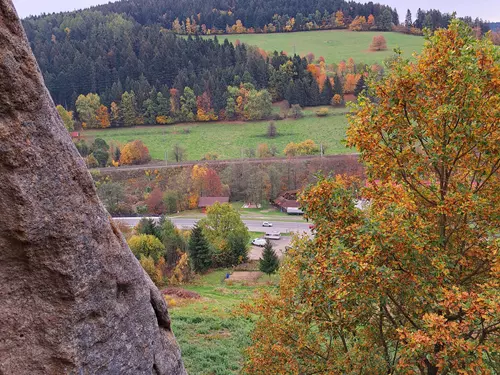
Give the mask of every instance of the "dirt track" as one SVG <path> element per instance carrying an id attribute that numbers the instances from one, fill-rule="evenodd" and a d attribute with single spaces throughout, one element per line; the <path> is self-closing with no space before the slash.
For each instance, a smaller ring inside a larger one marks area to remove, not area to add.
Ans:
<path id="1" fill-rule="evenodd" d="M 290 160 L 295 161 L 301 161 L 316 160 L 321 158 L 328 159 L 358 159 L 358 154 L 343 154 L 339 155 L 327 155 L 321 156 L 317 155 L 311 156 L 301 156 L 290 158 L 279 157 L 267 158 L 234 159 L 219 160 L 190 161 L 175 163 L 169 163 L 167 164 L 163 161 L 156 161 L 143 165 L 124 166 L 116 167 L 96 168 L 90 170 L 93 171 L 108 172 L 141 170 L 145 170 L 159 168 L 173 168 L 185 166 L 191 166 L 202 163 L 205 164 L 236 164 L 244 162 L 255 164 L 276 162 L 279 163 L 284 163 Z"/>

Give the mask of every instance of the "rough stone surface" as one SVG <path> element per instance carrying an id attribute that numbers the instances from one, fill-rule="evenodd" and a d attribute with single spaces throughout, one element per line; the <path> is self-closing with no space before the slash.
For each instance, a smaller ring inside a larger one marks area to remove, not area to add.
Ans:
<path id="1" fill-rule="evenodd" d="M 130 251 L 118 230 L 114 227 L 96 194 L 91 177 L 57 114 L 53 103 L 46 89 L 16 13 L 10 0 L 0 0 L 0 374 L 170 374 L 185 374 L 179 350 L 170 327 L 170 321 L 165 302 Z"/>

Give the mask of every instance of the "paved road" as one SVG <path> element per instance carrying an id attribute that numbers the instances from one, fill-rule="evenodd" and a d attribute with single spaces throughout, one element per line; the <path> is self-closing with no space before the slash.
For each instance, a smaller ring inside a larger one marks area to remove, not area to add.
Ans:
<path id="1" fill-rule="evenodd" d="M 243 221 L 250 231 L 255 232 L 278 231 L 279 232 L 303 232 L 310 233 L 309 224 L 305 222 L 295 222 L 277 221 L 273 221 L 273 227 L 271 228 L 262 226 L 262 221 L 256 220 L 243 220 Z M 179 218 L 172 217 L 171 220 L 179 229 L 191 229 L 198 220 L 199 219 Z M 128 225 L 133 226 L 137 225 L 141 218 L 142 217 L 117 217 L 112 220 L 123 222 Z M 155 220 L 160 219 L 157 217 L 149 217 Z"/>

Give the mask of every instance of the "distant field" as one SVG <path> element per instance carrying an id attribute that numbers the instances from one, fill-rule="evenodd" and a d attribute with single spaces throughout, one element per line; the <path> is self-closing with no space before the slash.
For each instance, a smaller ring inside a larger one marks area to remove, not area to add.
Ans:
<path id="1" fill-rule="evenodd" d="M 330 108 L 332 115 L 325 117 L 316 117 L 313 110 L 306 110 L 304 118 L 296 120 L 288 119 L 275 122 L 279 135 L 274 138 L 267 138 L 266 133 L 269 121 L 249 122 L 218 122 L 183 124 L 164 126 L 154 126 L 83 131 L 83 135 L 89 142 L 94 138 L 99 137 L 107 141 L 116 141 L 123 144 L 138 139 L 143 141 L 149 149 L 152 158 L 162 160 L 165 156 L 165 151 L 168 151 L 168 160 L 172 160 L 172 149 L 174 145 L 178 144 L 187 150 L 187 160 L 200 160 L 207 152 L 215 152 L 219 154 L 221 159 L 240 158 L 247 148 L 256 149 L 259 143 L 265 143 L 276 146 L 281 156 L 286 145 L 290 142 L 300 142 L 307 139 L 311 139 L 326 146 L 326 154 L 338 154 L 352 152 L 341 143 L 344 139 L 347 126 L 347 121 L 343 110 Z M 185 133 L 185 129 L 189 129 L 189 133 Z"/>
<path id="2" fill-rule="evenodd" d="M 326 30 L 324 31 L 296 32 L 290 33 L 223 35 L 217 36 L 220 42 L 227 38 L 231 42 L 238 40 L 244 43 L 255 45 L 267 51 L 284 51 L 290 55 L 295 52 L 303 57 L 311 51 L 317 58 L 323 56 L 327 63 L 337 63 L 342 60 L 346 60 L 351 56 L 356 62 L 373 63 L 380 63 L 386 58 L 392 55 L 394 48 L 399 47 L 403 50 L 405 56 L 410 56 L 414 52 L 421 52 L 424 41 L 423 37 L 391 32 L 354 32 L 346 30 Z M 368 50 L 374 35 L 384 35 L 389 50 L 380 52 L 372 52 Z"/>

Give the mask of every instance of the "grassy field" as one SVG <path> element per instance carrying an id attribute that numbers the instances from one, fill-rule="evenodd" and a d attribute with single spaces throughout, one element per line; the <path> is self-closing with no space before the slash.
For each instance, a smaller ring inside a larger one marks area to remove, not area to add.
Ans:
<path id="1" fill-rule="evenodd" d="M 182 287 L 198 293 L 203 297 L 197 300 L 182 300 L 174 302 L 175 306 L 170 305 L 169 309 L 172 320 L 172 326 L 182 352 L 183 360 L 189 375 L 219 375 L 238 374 L 243 363 L 243 351 L 250 343 L 250 333 L 253 327 L 253 322 L 237 314 L 240 303 L 252 296 L 259 287 L 272 287 L 265 283 L 269 280 L 267 276 L 261 277 L 265 281 L 260 285 L 227 284 L 223 281 L 227 270 L 218 270 L 201 277 L 194 283 Z M 272 280 L 277 280 L 274 276 Z"/>
<path id="2" fill-rule="evenodd" d="M 231 42 L 239 40 L 243 43 L 255 45 L 267 51 L 284 51 L 291 56 L 294 52 L 304 57 L 307 53 L 312 52 L 317 58 L 323 56 L 327 63 L 337 63 L 342 60 L 346 60 L 351 57 L 357 62 L 372 63 L 380 63 L 386 58 L 392 55 L 394 48 L 398 47 L 402 49 L 405 56 L 410 56 L 414 52 L 421 52 L 424 41 L 423 37 L 391 32 L 354 32 L 346 30 L 326 30 L 318 31 L 287 33 L 226 35 L 218 36 L 220 42 L 227 38 Z M 369 47 L 374 36 L 380 34 L 384 36 L 387 42 L 388 51 L 370 52 Z"/>
<path id="3" fill-rule="evenodd" d="M 286 145 L 290 142 L 300 142 L 307 139 L 311 139 L 326 146 L 326 154 L 337 154 L 353 152 L 346 148 L 342 142 L 347 126 L 347 120 L 343 113 L 337 109 L 331 108 L 331 115 L 326 117 L 317 117 L 312 110 L 305 110 L 305 117 L 297 120 L 291 119 L 276 121 L 278 136 L 272 139 L 265 137 L 269 121 L 249 122 L 218 122 L 183 124 L 166 126 L 157 126 L 93 130 L 83 131 L 83 136 L 90 141 L 98 136 L 106 141 L 116 141 L 123 144 L 138 139 L 143 141 L 148 148 L 153 159 L 164 160 L 166 150 L 169 162 L 173 160 L 173 145 L 178 144 L 187 150 L 187 160 L 199 160 L 208 152 L 217 152 L 221 159 L 239 158 L 245 155 L 245 150 L 249 148 L 256 149 L 259 143 L 267 143 L 270 147 L 275 144 L 281 156 Z"/>

